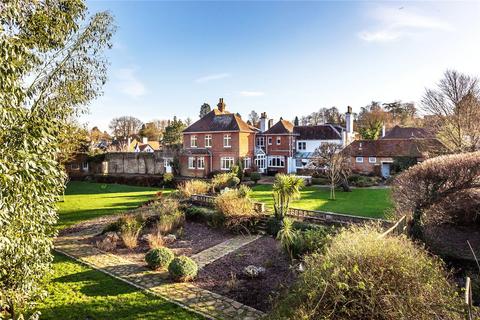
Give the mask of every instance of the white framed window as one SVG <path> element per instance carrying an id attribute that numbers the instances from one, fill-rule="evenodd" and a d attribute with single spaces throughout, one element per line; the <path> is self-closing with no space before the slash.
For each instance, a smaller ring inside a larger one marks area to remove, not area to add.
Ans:
<path id="1" fill-rule="evenodd" d="M 272 137 L 268 137 L 268 145 L 272 145 L 272 141 L 273 141 Z"/>
<path id="2" fill-rule="evenodd" d="M 261 136 L 263 137 L 257 137 L 256 139 L 256 143 L 257 147 L 264 147 L 265 145 L 265 137 Z"/>
<path id="3" fill-rule="evenodd" d="M 173 160 L 172 158 L 165 158 L 164 161 L 164 166 L 165 168 L 170 167 Z"/>
<path id="4" fill-rule="evenodd" d="M 198 157 L 197 160 L 197 168 L 200 169 L 204 169 L 205 167 L 205 158 L 203 157 Z"/>
<path id="5" fill-rule="evenodd" d="M 285 158 L 282 156 L 270 156 L 269 159 L 268 164 L 269 162 L 269 167 L 284 167 L 285 165 Z"/>
<path id="6" fill-rule="evenodd" d="M 376 157 L 369 157 L 369 163 L 376 163 L 377 162 Z"/>
<path id="7" fill-rule="evenodd" d="M 82 164 L 82 170 L 87 171 L 89 167 L 88 164 L 87 160 L 86 162 L 85 160 Z"/>
<path id="8" fill-rule="evenodd" d="M 243 163 L 244 169 L 249 169 L 251 166 L 251 159 L 250 157 L 246 157 L 243 159 Z"/>
<path id="9" fill-rule="evenodd" d="M 78 170 L 80 169 L 80 165 L 77 163 L 72 163 L 71 165 L 70 163 L 70 168 L 73 170 Z"/>
<path id="10" fill-rule="evenodd" d="M 198 147 L 197 138 L 197 136 L 196 135 L 192 135 L 191 138 L 191 147 L 195 148 Z"/>
<path id="11" fill-rule="evenodd" d="M 206 135 L 205 136 L 205 147 L 208 148 L 212 146 L 212 135 L 208 134 Z"/>
<path id="12" fill-rule="evenodd" d="M 221 170 L 229 170 L 233 167 L 234 163 L 234 158 L 232 157 L 221 157 Z"/>
<path id="13" fill-rule="evenodd" d="M 356 163 L 363 163 L 363 157 L 356 157 Z"/>
<path id="14" fill-rule="evenodd" d="M 195 157 L 188 157 L 188 168 L 191 169 L 195 169 Z"/>
<path id="15" fill-rule="evenodd" d="M 223 138 L 223 143 L 225 148 L 230 148 L 231 146 L 231 134 L 225 134 Z"/>
<path id="16" fill-rule="evenodd" d="M 276 144 L 279 145 L 281 144 L 281 137 L 277 137 L 276 140 Z"/>
<path id="17" fill-rule="evenodd" d="M 298 148 L 296 149 L 301 150 L 306 150 L 306 142 L 298 142 Z"/>

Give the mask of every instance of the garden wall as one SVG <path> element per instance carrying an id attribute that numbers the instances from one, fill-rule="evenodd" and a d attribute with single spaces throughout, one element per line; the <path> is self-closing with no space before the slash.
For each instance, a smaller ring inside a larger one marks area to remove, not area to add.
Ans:
<path id="1" fill-rule="evenodd" d="M 130 152 L 108 153 L 105 156 L 104 174 L 136 174 L 159 175 L 165 173 L 167 165 L 173 158 L 175 156 L 173 152 L 165 151 L 156 151 L 152 153 L 134 153 Z"/>

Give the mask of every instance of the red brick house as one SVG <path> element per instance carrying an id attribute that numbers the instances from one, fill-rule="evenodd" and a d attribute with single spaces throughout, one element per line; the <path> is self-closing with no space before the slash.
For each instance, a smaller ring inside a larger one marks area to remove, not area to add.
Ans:
<path id="1" fill-rule="evenodd" d="M 221 98 L 216 108 L 202 118 L 191 125 L 183 131 L 183 150 L 180 157 L 181 176 L 198 177 L 206 177 L 209 173 L 214 172 L 228 171 L 233 166 L 241 161 L 245 169 L 251 168 L 254 155 L 254 148 L 255 136 L 257 129 L 249 125 L 236 114 L 231 113 L 226 110 L 226 105 Z"/>

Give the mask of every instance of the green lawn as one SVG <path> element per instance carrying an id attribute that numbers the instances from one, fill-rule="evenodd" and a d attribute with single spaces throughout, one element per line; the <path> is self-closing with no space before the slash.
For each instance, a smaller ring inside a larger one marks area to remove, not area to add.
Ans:
<path id="1" fill-rule="evenodd" d="M 147 294 L 136 288 L 98 271 L 76 262 L 60 254 L 55 254 L 54 266 L 54 275 L 47 288 L 49 295 L 34 308 L 42 313 L 39 319 L 56 319 L 60 320 L 75 319 L 81 320 L 90 319 L 114 319 L 118 320 L 125 319 L 170 319 L 174 320 L 189 319 L 204 319 L 198 316 L 160 298 Z"/>
<path id="2" fill-rule="evenodd" d="M 336 201 L 329 200 L 329 189 L 313 186 L 303 188 L 301 192 L 301 198 L 295 201 L 290 205 L 293 207 L 310 210 L 315 210 L 328 211 L 353 215 L 363 216 L 377 218 L 381 218 L 385 217 L 385 211 L 391 208 L 390 193 L 390 189 L 352 189 L 352 192 L 348 192 L 336 191 Z M 269 206 L 273 208 L 272 190 L 272 185 L 258 185 L 253 187 L 252 197 L 257 201 L 264 202 Z"/>
<path id="3" fill-rule="evenodd" d="M 153 197 L 153 195 L 162 189 L 156 188 L 142 187 L 112 184 L 106 184 L 72 181 L 68 185 L 65 195 L 64 202 L 58 202 L 58 209 L 59 218 L 58 227 L 63 228 L 78 222 L 135 208 Z M 167 193 L 171 190 L 163 190 Z"/>

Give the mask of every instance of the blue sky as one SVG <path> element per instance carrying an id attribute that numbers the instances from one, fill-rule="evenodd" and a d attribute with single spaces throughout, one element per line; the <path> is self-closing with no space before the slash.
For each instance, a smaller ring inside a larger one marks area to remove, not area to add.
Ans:
<path id="1" fill-rule="evenodd" d="M 197 120 L 200 105 L 206 101 L 213 107 L 222 96 L 229 111 L 238 112 L 245 118 L 253 108 L 259 113 L 265 111 L 271 117 L 277 119 L 281 116 L 287 119 L 308 114 L 322 107 L 336 106 L 343 112 L 349 104 L 357 111 L 373 100 L 385 102 L 396 100 L 419 102 L 426 87 L 434 86 L 448 67 L 480 77 L 480 2 L 474 2 L 283 2 L 263 1 L 236 2 L 228 1 L 217 2 L 113 1 L 87 1 L 91 12 L 110 10 L 115 17 L 118 29 L 114 39 L 114 48 L 108 53 L 111 63 L 105 94 L 89 106 L 90 113 L 80 119 L 91 127 L 95 125 L 106 131 L 112 117 L 131 115 L 145 121 L 177 117 Z"/>

